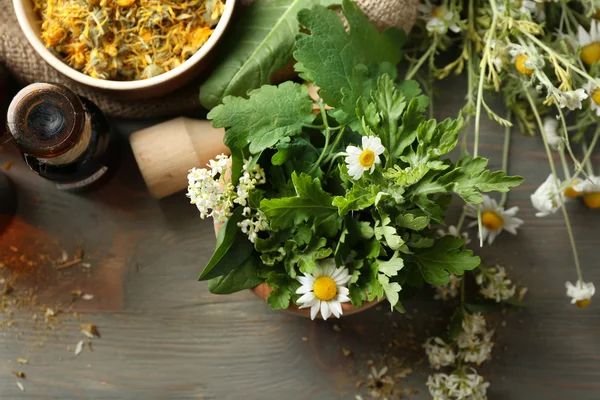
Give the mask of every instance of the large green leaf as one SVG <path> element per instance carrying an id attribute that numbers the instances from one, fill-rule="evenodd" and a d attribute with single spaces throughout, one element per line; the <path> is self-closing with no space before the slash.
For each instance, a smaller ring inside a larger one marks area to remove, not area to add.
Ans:
<path id="1" fill-rule="evenodd" d="M 217 236 L 217 243 L 216 248 L 211 258 L 197 280 L 206 280 L 225 275 L 243 264 L 253 251 L 253 247 L 246 236 L 236 224 L 246 217 L 242 216 L 243 207 L 237 207 L 234 211 L 226 223 L 222 225 Z"/>
<path id="2" fill-rule="evenodd" d="M 300 133 L 305 125 L 311 124 L 315 117 L 312 111 L 313 102 L 305 86 L 291 82 L 285 82 L 278 86 L 265 86 L 252 92 L 249 99 L 238 97 L 229 96 L 223 99 L 223 104 L 216 107 L 208 114 L 208 118 L 212 120 L 212 125 L 217 128 L 226 128 L 224 142 L 229 148 L 241 149 L 249 145 L 250 152 L 255 154 L 274 146 L 281 141 L 289 141 L 289 137 Z"/>
<path id="3" fill-rule="evenodd" d="M 461 277 L 466 270 L 472 270 L 480 265 L 480 257 L 474 256 L 471 250 L 463 249 L 463 239 L 448 235 L 438 240 L 433 247 L 425 249 L 414 249 L 416 258 L 422 274 L 425 281 L 431 284 L 438 285 L 447 284 L 450 279 L 449 274 L 451 273 Z"/>
<path id="4" fill-rule="evenodd" d="M 274 73 L 280 70 L 292 60 L 295 37 L 300 30 L 295 16 L 301 9 L 319 5 L 325 6 L 338 3 L 338 0 L 279 0 L 267 1 L 261 0 L 254 3 L 233 20 L 218 49 L 224 49 L 217 55 L 219 62 L 211 75 L 200 88 L 200 101 L 203 106 L 210 109 L 220 104 L 223 98 L 229 95 L 238 96 L 246 96 L 248 91 L 269 83 Z"/>
<path id="5" fill-rule="evenodd" d="M 259 262 L 255 255 L 250 255 L 242 264 L 225 275 L 220 276 L 209 280 L 208 285 L 210 292 L 216 294 L 229 294 L 243 290 L 252 288 L 260 284 L 263 280 L 257 276 L 257 269 Z"/>

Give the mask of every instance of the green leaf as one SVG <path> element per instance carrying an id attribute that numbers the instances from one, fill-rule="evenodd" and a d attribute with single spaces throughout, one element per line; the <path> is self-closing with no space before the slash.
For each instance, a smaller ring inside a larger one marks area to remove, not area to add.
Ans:
<path id="1" fill-rule="evenodd" d="M 206 108 L 210 109 L 220 104 L 223 98 L 230 95 L 244 97 L 249 90 L 258 88 L 263 85 L 271 83 L 272 76 L 292 61 L 295 38 L 299 31 L 299 25 L 296 19 L 296 15 L 301 9 L 319 5 L 325 6 L 339 3 L 335 0 L 274 0 L 270 1 L 256 1 L 251 5 L 232 22 L 227 30 L 218 47 L 221 52 L 215 59 L 219 61 L 213 72 L 200 88 L 200 102 Z"/>
<path id="2" fill-rule="evenodd" d="M 389 277 L 383 274 L 378 274 L 378 280 L 388 301 L 391 306 L 392 311 L 399 300 L 399 293 L 402 288 L 400 284 L 396 282 L 391 282 Z"/>
<path id="3" fill-rule="evenodd" d="M 512 187 L 520 185 L 524 179 L 518 176 L 508 176 L 502 171 L 498 171 L 492 172 L 485 169 L 488 163 L 487 159 L 480 157 L 473 158 L 469 156 L 465 156 L 458 161 L 455 169 L 442 176 L 439 180 L 440 184 L 449 186 L 451 190 L 463 198 L 467 203 L 478 204 L 482 202 L 483 198 L 480 192 L 488 192 L 493 191 L 506 192 Z"/>
<path id="4" fill-rule="evenodd" d="M 302 10 L 298 15 L 298 22 L 310 32 L 299 34 L 296 40 L 296 49 L 293 56 L 298 62 L 295 66 L 301 77 L 321 88 L 319 94 L 327 104 L 339 109 L 344 105 L 344 110 L 350 117 L 355 115 L 356 100 L 365 93 L 365 75 L 369 74 L 369 66 L 373 64 L 389 63 L 392 68 L 388 67 L 386 70 L 392 71 L 394 66 L 402 59 L 402 49 L 405 38 L 404 32 L 393 28 L 387 29 L 380 34 L 353 2 L 344 0 L 342 9 L 349 26 L 348 33 L 337 13 L 319 5 L 309 10 Z M 357 70 L 358 65 L 362 63 L 362 69 Z M 344 97 L 348 98 L 344 103 Z"/>
<path id="5" fill-rule="evenodd" d="M 380 186 L 372 184 L 367 186 L 360 185 L 362 184 L 357 181 L 350 190 L 346 192 L 345 196 L 336 196 L 333 200 L 333 205 L 339 208 L 339 215 L 346 215 L 348 212 L 360 210 L 370 207 L 374 204 L 378 193 L 380 193 Z"/>
<path id="6" fill-rule="evenodd" d="M 355 283 L 353 283 L 349 285 L 349 295 L 352 305 L 357 308 L 361 306 L 363 302 L 367 299 L 367 295 L 365 290 Z"/>
<path id="7" fill-rule="evenodd" d="M 289 197 L 269 199 L 264 199 L 261 203 L 261 209 L 268 218 L 272 229 L 282 229 L 297 225 L 307 221 L 312 218 L 315 218 L 315 225 L 326 224 L 329 229 L 331 227 L 339 229 L 341 226 L 341 218 L 337 214 L 337 208 L 332 205 L 332 197 L 322 189 L 319 179 L 313 179 L 308 175 L 303 173 L 298 176 L 295 171 L 291 174 L 297 197 Z"/>
<path id="8" fill-rule="evenodd" d="M 216 128 L 226 128 L 224 143 L 231 148 L 244 148 L 249 144 L 249 151 L 254 154 L 275 146 L 280 141 L 287 142 L 291 136 L 299 134 L 304 126 L 313 122 L 315 116 L 312 112 L 313 101 L 308 94 L 306 86 L 291 82 L 285 82 L 278 86 L 265 86 L 251 92 L 249 99 L 229 96 L 223 99 L 223 104 L 216 107 L 208 114 L 208 118 L 212 120 L 212 125 Z"/>
<path id="9" fill-rule="evenodd" d="M 252 252 L 253 248 L 246 235 L 244 235 L 236 224 L 245 218 L 242 214 L 242 207 L 238 207 L 234 211 L 226 223 L 222 225 L 217 236 L 217 243 L 216 248 L 211 258 L 197 280 L 206 280 L 225 275 L 242 265 Z"/>
<path id="10" fill-rule="evenodd" d="M 303 250 L 297 250 L 286 259 L 286 269 L 291 278 L 295 278 L 296 276 L 295 266 L 298 266 L 301 272 L 307 274 L 312 274 L 318 260 L 324 259 L 328 257 L 332 254 L 332 249 L 326 247 L 328 241 L 324 238 L 313 238 L 310 244 Z"/>
<path id="11" fill-rule="evenodd" d="M 450 341 L 455 341 L 458 336 L 461 332 L 463 330 L 462 325 L 464 317 L 464 309 L 461 307 L 455 311 L 450 324 L 448 334 Z"/>
<path id="12" fill-rule="evenodd" d="M 448 235 L 439 239 L 434 246 L 426 249 L 414 249 L 421 272 L 425 281 L 431 284 L 438 285 L 442 285 L 449 282 L 449 272 L 458 276 L 462 276 L 464 271 L 476 268 L 480 263 L 480 258 L 473 255 L 471 250 L 462 249 L 464 243 L 463 239 Z"/>
<path id="13" fill-rule="evenodd" d="M 430 219 L 428 216 L 422 215 L 417 216 L 411 213 L 407 213 L 405 214 L 401 214 L 396 217 L 396 225 L 408 229 L 419 231 L 425 228 L 430 223 Z"/>
<path id="14" fill-rule="evenodd" d="M 385 239 L 385 241 L 388 247 L 393 250 L 398 250 L 404 243 L 403 239 L 397 234 L 396 227 L 390 226 L 391 220 L 389 216 L 383 212 L 380 213 L 381 220 L 376 221 L 374 229 L 375 237 L 379 240 Z"/>
<path id="15" fill-rule="evenodd" d="M 465 303 L 465 307 L 469 312 L 474 313 L 482 313 L 482 314 L 499 311 L 503 307 L 500 303 L 485 301 L 480 301 L 482 302 Z"/>
<path id="16" fill-rule="evenodd" d="M 259 262 L 254 255 L 251 255 L 238 267 L 234 269 L 225 275 L 210 279 L 208 282 L 208 286 L 211 293 L 218 294 L 229 294 L 243 290 L 252 288 L 263 282 L 257 275 L 257 267 Z"/>
<path id="17" fill-rule="evenodd" d="M 287 309 L 289 306 L 291 298 L 299 286 L 299 284 L 296 280 L 281 274 L 270 273 L 267 278 L 266 282 L 273 290 L 267 299 L 267 302 L 273 310 L 283 309 Z"/>
<path id="18" fill-rule="evenodd" d="M 512 306 L 521 308 L 526 306 L 526 304 L 522 301 L 517 298 L 518 297 L 513 296 L 503 301 L 502 303 Z"/>
<path id="19" fill-rule="evenodd" d="M 402 258 L 398 256 L 398 253 L 396 252 L 389 261 L 385 261 L 377 260 L 377 266 L 378 272 L 387 276 L 390 277 L 396 276 L 400 270 L 404 267 L 404 262 Z"/>

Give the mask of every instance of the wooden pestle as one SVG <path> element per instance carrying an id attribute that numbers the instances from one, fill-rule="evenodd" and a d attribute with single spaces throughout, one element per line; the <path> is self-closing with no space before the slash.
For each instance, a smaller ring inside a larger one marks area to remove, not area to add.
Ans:
<path id="1" fill-rule="evenodd" d="M 181 117 L 132 133 L 130 137 L 130 143 L 137 163 L 141 173 L 150 192 L 155 198 L 160 199 L 176 192 L 183 190 L 187 187 L 187 175 L 189 170 L 194 167 L 204 167 L 209 160 L 222 153 L 229 154 L 229 149 L 223 144 L 224 130 L 213 128 L 209 121 L 197 120 Z"/>

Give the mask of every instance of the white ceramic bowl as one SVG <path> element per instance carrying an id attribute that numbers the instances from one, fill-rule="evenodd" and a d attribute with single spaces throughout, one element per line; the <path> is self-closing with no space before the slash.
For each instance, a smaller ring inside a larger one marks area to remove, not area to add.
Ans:
<path id="1" fill-rule="evenodd" d="M 192 56 L 181 65 L 160 75 L 148 79 L 133 81 L 123 81 L 105 80 L 91 77 L 68 66 L 53 50 L 46 48 L 40 37 L 41 24 L 39 15 L 33 11 L 32 0 L 13 0 L 14 7 L 20 26 L 29 42 L 40 56 L 56 70 L 75 81 L 85 85 L 123 97 L 131 98 L 158 97 L 183 86 L 195 77 L 210 60 L 209 54 L 222 36 L 231 19 L 236 0 L 226 0 L 225 9 L 211 36 L 203 46 Z"/>

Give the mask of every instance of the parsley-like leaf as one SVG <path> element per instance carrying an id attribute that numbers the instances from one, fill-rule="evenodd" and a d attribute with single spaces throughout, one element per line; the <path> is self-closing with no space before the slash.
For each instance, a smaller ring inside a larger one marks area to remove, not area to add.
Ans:
<path id="1" fill-rule="evenodd" d="M 464 243 L 463 239 L 448 235 L 438 240 L 433 247 L 417 251 L 415 251 L 416 258 L 422 274 L 425 281 L 431 284 L 438 285 L 442 285 L 448 283 L 450 279 L 449 274 L 451 273 L 459 276 L 463 275 L 464 271 L 471 270 L 480 265 L 480 258 L 473 255 L 472 251 L 461 248 Z"/>
<path id="2" fill-rule="evenodd" d="M 249 99 L 229 96 L 223 99 L 223 104 L 216 107 L 207 115 L 212 121 L 213 126 L 217 128 L 226 128 L 224 143 L 231 148 L 244 148 L 249 144 L 249 149 L 251 153 L 255 154 L 274 146 L 281 141 L 289 141 L 289 137 L 299 134 L 304 126 L 312 123 L 316 116 L 312 112 L 313 101 L 309 96 L 306 86 L 291 82 L 285 82 L 278 86 L 264 86 L 250 93 Z"/>

